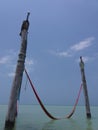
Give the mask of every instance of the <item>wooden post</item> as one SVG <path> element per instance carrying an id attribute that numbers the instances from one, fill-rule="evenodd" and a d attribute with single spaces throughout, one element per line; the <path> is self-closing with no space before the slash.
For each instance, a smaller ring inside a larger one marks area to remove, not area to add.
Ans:
<path id="1" fill-rule="evenodd" d="M 90 106 L 89 101 L 88 93 L 86 81 L 84 67 L 84 63 L 81 56 L 80 58 L 80 63 L 81 75 L 83 84 L 83 88 L 84 92 L 85 102 L 86 112 L 87 118 L 91 118 Z"/>
<path id="2" fill-rule="evenodd" d="M 18 59 L 16 69 L 15 75 L 12 85 L 11 93 L 8 107 L 8 110 L 5 122 L 5 128 L 9 128 L 10 126 L 10 128 L 14 127 L 15 121 L 15 119 L 17 115 L 17 100 L 19 99 L 17 99 L 20 92 L 22 80 L 24 68 L 25 59 L 26 55 L 27 43 L 27 36 L 28 32 L 29 24 L 28 18 L 30 13 L 27 14 L 27 19 L 24 21 L 23 22 L 21 29 L 20 35 L 21 37 L 21 45 L 20 52 L 18 56 Z"/>

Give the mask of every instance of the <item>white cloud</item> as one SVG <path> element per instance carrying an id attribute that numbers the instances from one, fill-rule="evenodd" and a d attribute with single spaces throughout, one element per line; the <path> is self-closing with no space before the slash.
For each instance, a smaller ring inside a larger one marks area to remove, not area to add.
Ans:
<path id="1" fill-rule="evenodd" d="M 91 58 L 92 57 L 83 56 L 85 57 L 82 57 L 84 63 L 88 62 Z M 79 63 L 80 62 L 80 58 L 77 58 L 79 59 L 75 61 Z"/>
<path id="2" fill-rule="evenodd" d="M 94 40 L 94 37 L 91 37 L 86 39 L 82 41 L 81 41 L 78 43 L 72 46 L 70 49 L 74 51 L 79 51 L 84 49 L 92 45 L 92 41 Z"/>
<path id="3" fill-rule="evenodd" d="M 90 57 L 84 56 L 86 57 L 82 57 L 82 58 L 85 63 L 89 61 Z"/>
<path id="4" fill-rule="evenodd" d="M 15 73 L 13 72 L 9 73 L 8 72 L 8 77 L 14 77 L 15 75 Z"/>
<path id="5" fill-rule="evenodd" d="M 70 57 L 72 55 L 68 52 L 66 51 L 64 52 L 58 52 L 57 55 L 63 57 Z"/>
<path id="6" fill-rule="evenodd" d="M 82 56 L 83 61 L 84 63 L 91 62 L 97 59 L 98 57 L 98 53 L 96 53 L 90 56 Z M 79 58 L 75 61 L 79 63 L 80 62 L 80 58 Z"/>
<path id="7" fill-rule="evenodd" d="M 55 51 L 52 50 L 48 52 L 51 53 L 53 55 L 55 55 L 61 57 L 70 57 L 72 55 L 70 53 L 66 51 L 61 51 L 63 52 L 57 51 L 59 50 Z"/>
<path id="8" fill-rule="evenodd" d="M 16 55 L 17 57 L 17 53 L 13 50 L 8 50 L 4 53 L 6 54 L 0 58 L 0 64 L 7 65 L 7 66 L 11 64 L 12 66 L 13 62 L 13 60 L 14 62 L 16 58 L 17 59 Z"/>
<path id="9" fill-rule="evenodd" d="M 83 40 L 76 44 L 75 44 L 67 49 L 66 51 L 60 51 L 62 52 L 58 51 L 57 52 L 51 51 L 53 55 L 54 53 L 56 56 L 65 57 L 72 57 L 76 52 L 81 51 L 91 46 L 93 42 L 93 40 L 96 38 L 92 37 L 90 37 L 88 38 Z"/>
<path id="10" fill-rule="evenodd" d="M 25 64 L 27 70 L 28 70 L 28 72 L 35 68 L 33 68 L 33 65 L 34 65 L 34 61 L 31 59 L 28 58 L 26 59 Z M 12 68 L 12 72 L 10 72 L 8 73 L 8 77 L 14 77 L 15 76 L 15 68 L 17 64 L 16 65 L 14 65 L 11 67 L 11 65 L 10 66 L 11 68 Z M 11 69 L 10 70 L 11 70 Z"/>
<path id="11" fill-rule="evenodd" d="M 5 57 L 1 57 L 0 60 L 0 64 L 5 64 L 9 63 L 10 59 L 11 59 L 10 56 L 3 56 Z"/>
<path id="12" fill-rule="evenodd" d="M 10 52 L 10 50 L 6 52 L 7 54 L 6 55 L 1 57 L 0 60 L 0 64 L 4 66 L 3 67 L 6 71 L 6 75 L 8 75 L 8 77 L 13 77 L 15 74 L 15 69 L 17 64 L 17 60 L 18 58 L 17 53 L 11 50 Z M 35 61 L 30 58 L 26 58 L 25 63 L 26 67 L 28 70 L 29 71 L 34 70 L 33 64 L 34 66 L 35 62 Z"/>
<path id="13" fill-rule="evenodd" d="M 26 61 L 26 65 L 28 65 L 29 66 L 34 65 L 34 61 L 31 59 L 27 58 Z"/>
<path id="14" fill-rule="evenodd" d="M 25 64 L 26 68 L 28 71 L 29 72 L 34 70 L 34 66 L 36 63 L 36 61 L 30 58 L 26 58 L 26 60 Z"/>

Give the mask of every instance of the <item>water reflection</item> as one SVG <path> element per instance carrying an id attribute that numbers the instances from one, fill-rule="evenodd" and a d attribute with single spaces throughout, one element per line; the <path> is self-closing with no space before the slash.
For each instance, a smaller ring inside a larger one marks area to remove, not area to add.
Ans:
<path id="1" fill-rule="evenodd" d="M 81 120 L 71 119 L 66 120 L 68 119 L 63 119 L 61 120 L 55 120 L 57 121 L 53 120 L 52 120 L 44 124 L 43 128 L 40 130 L 61 130 L 59 129 L 66 130 L 64 129 L 69 130 L 93 130 L 92 125 L 92 120 L 86 119 L 87 120 L 83 120 L 79 119 Z M 82 125 L 81 123 L 82 121 Z"/>
<path id="2" fill-rule="evenodd" d="M 11 124 L 9 125 L 10 124 L 5 124 L 4 130 L 16 130 L 16 121 L 15 124 Z"/>
<path id="3" fill-rule="evenodd" d="M 86 130 L 93 130 L 92 125 L 92 120 L 91 119 L 87 119 L 86 123 L 87 121 L 86 125 L 87 124 Z"/>
<path id="4" fill-rule="evenodd" d="M 4 130 L 16 130 L 16 129 L 15 125 L 14 128 L 10 127 L 4 128 Z"/>
<path id="5" fill-rule="evenodd" d="M 90 119 L 85 119 L 81 120 L 80 118 L 80 120 L 76 119 L 63 119 L 61 120 L 50 120 L 50 121 L 43 124 L 43 128 L 41 125 L 41 127 L 37 125 L 33 124 L 26 124 L 20 125 L 17 127 L 16 125 L 15 127 L 11 129 L 12 128 L 6 128 L 3 130 L 95 130 L 91 127 L 93 127 L 92 122 L 92 120 Z"/>
<path id="6" fill-rule="evenodd" d="M 45 124 L 42 129 L 43 130 L 56 130 L 55 125 L 54 127 L 55 120 L 50 120 L 49 122 L 45 123 Z"/>
<path id="7" fill-rule="evenodd" d="M 77 120 L 71 118 L 70 117 L 69 122 L 70 129 L 77 130 L 83 130 L 83 128 L 81 128 L 81 127 Z"/>
<path id="8" fill-rule="evenodd" d="M 65 119 L 60 119 L 62 120 L 54 120 L 56 121 L 52 120 L 46 123 L 45 124 L 42 129 L 43 130 L 61 130 L 59 129 L 66 130 L 64 129 L 69 130 L 82 130 L 84 129 L 80 126 L 79 125 L 76 120 L 72 119 L 67 119 L 69 120 Z"/>

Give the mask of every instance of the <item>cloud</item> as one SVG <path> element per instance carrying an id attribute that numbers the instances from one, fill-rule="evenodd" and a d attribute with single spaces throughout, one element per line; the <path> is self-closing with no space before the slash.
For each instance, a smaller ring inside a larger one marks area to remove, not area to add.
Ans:
<path id="1" fill-rule="evenodd" d="M 17 59 L 16 55 L 17 57 L 17 53 L 13 50 L 6 50 L 5 53 L 5 55 L 1 57 L 0 58 L 0 64 L 7 66 L 11 64 L 12 66 L 13 62 L 13 60 L 14 62 L 16 58 Z"/>
<path id="2" fill-rule="evenodd" d="M 27 70 L 28 70 L 28 72 L 31 72 L 32 70 L 34 70 L 33 64 L 34 65 L 34 60 L 32 60 L 32 59 L 28 58 L 25 60 L 25 65 Z M 15 68 L 17 64 L 16 65 L 13 65 L 13 68 L 12 71 L 8 73 L 8 77 L 14 77 L 15 76 Z M 10 65 L 11 66 L 11 65 Z M 12 68 L 12 67 L 11 68 Z M 11 70 L 11 69 L 10 70 Z"/>
<path id="3" fill-rule="evenodd" d="M 98 53 L 94 53 L 93 55 L 89 56 L 82 56 L 82 58 L 85 64 L 86 63 L 89 61 L 90 62 L 96 60 L 98 57 Z M 79 57 L 76 61 L 76 62 L 80 62 L 80 58 Z"/>
<path id="4" fill-rule="evenodd" d="M 69 52 L 65 51 L 60 52 L 60 51 L 57 50 L 57 51 L 50 50 L 49 53 L 51 53 L 53 55 L 61 57 L 70 57 L 71 55 Z"/>
<path id="5" fill-rule="evenodd" d="M 31 59 L 27 58 L 26 61 L 26 65 L 28 65 L 29 66 L 34 65 L 34 61 Z"/>
<path id="6" fill-rule="evenodd" d="M 88 62 L 91 58 L 92 57 L 83 56 L 85 57 L 82 57 L 84 63 Z M 80 62 L 80 58 L 79 58 L 75 61 L 79 63 Z"/>
<path id="7" fill-rule="evenodd" d="M 10 56 L 6 55 L 8 56 L 4 56 L 0 58 L 0 64 L 5 64 L 9 63 L 10 59 L 11 60 Z"/>
<path id="8" fill-rule="evenodd" d="M 18 57 L 16 52 L 15 54 L 15 52 L 11 50 L 10 52 L 10 50 L 6 52 L 7 54 L 6 55 L 1 57 L 0 59 L 0 63 L 3 67 L 5 71 L 6 69 L 6 73 L 5 74 L 9 77 L 13 77 L 15 74 L 15 70 L 17 63 L 17 61 Z M 25 63 L 25 65 L 28 71 L 34 70 L 34 67 L 33 67 L 35 63 L 34 64 L 35 61 L 34 60 L 30 58 L 26 58 Z"/>
<path id="9" fill-rule="evenodd" d="M 58 51 L 57 52 L 51 51 L 53 55 L 54 53 L 56 56 L 63 57 L 72 57 L 75 53 L 83 50 L 89 47 L 93 44 L 93 40 L 96 39 L 94 37 L 90 37 L 88 38 L 87 38 L 83 40 L 78 43 L 74 44 L 74 45 L 69 47 L 66 51 L 60 51 L 62 52 Z"/>
<path id="10" fill-rule="evenodd" d="M 15 76 L 15 72 L 10 72 L 12 73 L 8 73 L 8 77 L 14 77 Z"/>
<path id="11" fill-rule="evenodd" d="M 58 52 L 57 55 L 61 57 L 70 57 L 72 55 L 68 52 L 66 51 L 64 52 Z"/>
<path id="12" fill-rule="evenodd" d="M 69 55 L 67 52 L 61 52 L 60 51 L 59 56 L 65 56 L 65 57 Z"/>
<path id="13" fill-rule="evenodd" d="M 26 58 L 25 64 L 26 68 L 28 71 L 29 73 L 29 71 L 34 70 L 34 68 L 35 60 L 34 60 L 30 58 Z"/>
<path id="14" fill-rule="evenodd" d="M 80 42 L 76 44 L 69 48 L 74 51 L 79 51 L 84 49 L 92 45 L 92 41 L 94 40 L 94 37 L 91 37 L 86 39 L 82 41 L 80 41 Z"/>
<path id="15" fill-rule="evenodd" d="M 66 51 L 62 52 L 54 51 L 48 51 L 53 55 L 54 55 L 62 57 L 70 57 L 71 55 Z"/>

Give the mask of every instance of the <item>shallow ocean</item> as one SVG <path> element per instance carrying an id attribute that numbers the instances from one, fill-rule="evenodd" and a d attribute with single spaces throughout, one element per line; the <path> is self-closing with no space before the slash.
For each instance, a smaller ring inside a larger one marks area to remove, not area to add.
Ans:
<path id="1" fill-rule="evenodd" d="M 87 120 L 85 112 L 85 107 L 83 106 L 77 106 L 76 110 L 73 116 L 69 119 L 54 120 L 49 119 L 42 110 L 40 106 L 38 105 L 19 105 L 18 112 L 18 116 L 16 120 L 16 124 L 14 130 L 98 130 L 98 107 L 91 106 L 91 112 L 92 118 Z M 64 117 L 71 112 L 72 108 L 72 106 L 50 106 L 46 105 L 47 110 L 54 116 L 57 117 Z M 7 105 L 0 105 L 0 130 L 4 130 L 5 119 L 7 111 Z"/>

